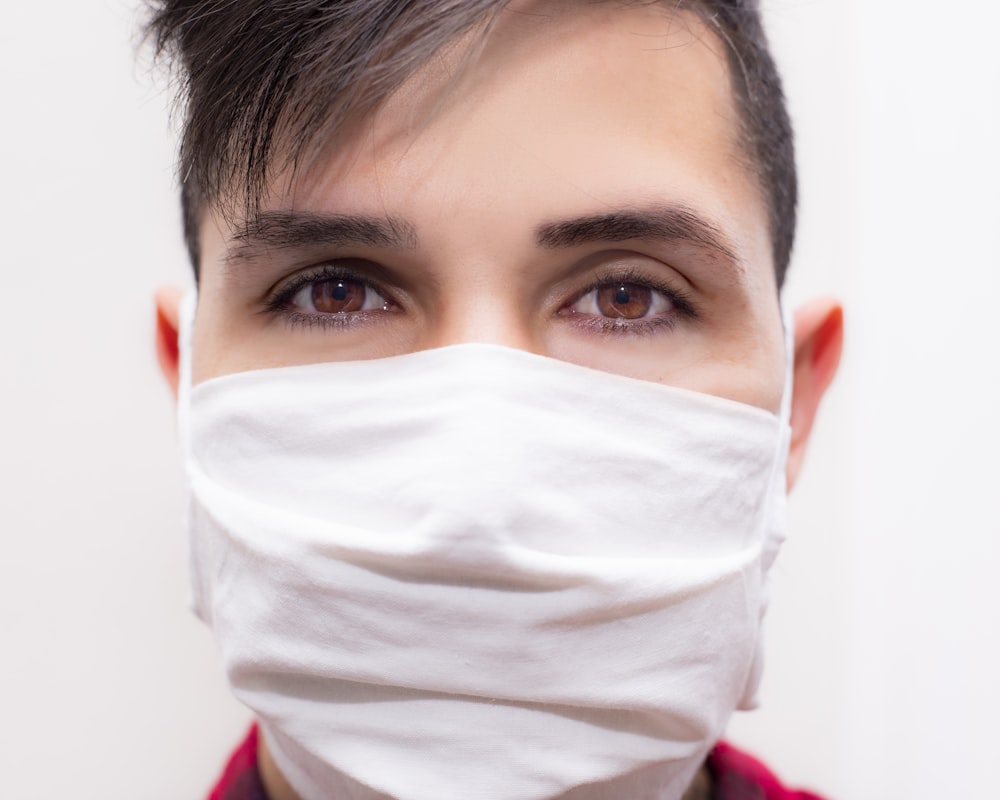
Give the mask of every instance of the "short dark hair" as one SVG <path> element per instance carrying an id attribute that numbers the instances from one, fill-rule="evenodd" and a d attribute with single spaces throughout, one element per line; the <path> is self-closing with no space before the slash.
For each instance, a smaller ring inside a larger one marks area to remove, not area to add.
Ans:
<path id="1" fill-rule="evenodd" d="M 408 76 L 444 45 L 492 19 L 510 0 L 178 0 L 153 0 L 147 31 L 158 56 L 168 56 L 177 76 L 184 113 L 179 169 L 186 242 L 197 275 L 200 253 L 197 229 L 206 206 L 237 194 L 245 200 L 248 213 L 260 202 L 274 173 L 309 160 L 321 143 L 351 122 L 374 112 Z M 796 225 L 797 182 L 792 131 L 779 76 L 764 33 L 757 0 L 645 0 L 667 2 L 675 10 L 693 10 L 719 36 L 727 51 L 730 77 L 741 120 L 744 149 L 767 203 L 774 267 L 779 287 L 788 267 Z"/>

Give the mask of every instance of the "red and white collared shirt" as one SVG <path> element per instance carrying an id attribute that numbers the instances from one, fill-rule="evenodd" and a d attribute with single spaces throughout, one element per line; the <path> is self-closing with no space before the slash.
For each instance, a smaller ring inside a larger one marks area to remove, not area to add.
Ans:
<path id="1" fill-rule="evenodd" d="M 711 752 L 706 763 L 713 785 L 712 800 L 823 800 L 816 794 L 786 789 L 767 768 L 754 758 L 721 741 Z M 255 724 L 232 755 L 218 783 L 207 800 L 269 800 L 259 775 L 257 756 L 258 730 Z"/>

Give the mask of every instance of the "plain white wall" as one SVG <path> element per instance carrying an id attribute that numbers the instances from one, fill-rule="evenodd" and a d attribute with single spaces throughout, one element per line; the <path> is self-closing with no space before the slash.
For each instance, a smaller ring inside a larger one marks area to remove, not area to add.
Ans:
<path id="1" fill-rule="evenodd" d="M 765 8 L 798 128 L 803 191 L 802 224 L 789 297 L 833 291 L 847 302 L 849 333 L 844 372 L 827 405 L 791 509 L 793 533 L 776 571 L 763 709 L 734 720 L 731 736 L 764 756 L 786 778 L 846 800 L 992 795 L 999 708 L 1000 626 L 998 477 L 1000 382 L 997 323 L 1000 213 L 1000 50 L 993 40 L 1000 13 L 983 3 L 951 4 L 873 0 L 768 0 Z M 169 396 L 155 373 L 151 293 L 159 282 L 188 280 L 177 218 L 166 96 L 134 60 L 135 0 L 55 1 L 8 4 L 0 31 L 4 174 L 0 206 L 3 269 L 0 275 L 0 537 L 0 777 L 8 795 L 28 800 L 64 797 L 161 799 L 202 796 L 248 717 L 226 694 L 209 637 L 187 613 L 181 502 Z"/>
<path id="2" fill-rule="evenodd" d="M 0 562 L 0 778 L 7 794 L 29 800 L 60 798 L 200 798 L 246 717 L 225 692 L 209 637 L 186 612 L 185 542 L 180 532 L 182 497 L 174 446 L 172 404 L 154 366 L 151 292 L 158 282 L 188 280 L 172 177 L 173 147 L 167 123 L 167 96 L 153 85 L 132 54 L 137 0 L 62 1 L 47 3 L 6 3 L 0 30 L 4 168 L 0 210 L 3 306 L 0 316 L 0 534 L 4 545 Z"/>

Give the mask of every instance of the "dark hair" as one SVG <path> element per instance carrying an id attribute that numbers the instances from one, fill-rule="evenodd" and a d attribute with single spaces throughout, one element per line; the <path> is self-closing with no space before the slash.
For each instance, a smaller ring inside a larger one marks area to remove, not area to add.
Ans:
<path id="1" fill-rule="evenodd" d="M 308 160 L 325 139 L 376 110 L 400 84 L 442 46 L 491 20 L 510 0 L 191 0 L 153 0 L 147 31 L 158 55 L 170 58 L 178 81 L 184 117 L 180 157 L 180 176 L 186 243 L 197 274 L 199 259 L 198 226 L 206 205 L 239 195 L 250 209 L 264 197 L 271 175 Z M 744 146 L 767 202 L 776 278 L 780 287 L 788 265 L 795 232 L 797 187 L 792 131 L 777 70 L 768 48 L 756 0 L 668 0 L 673 9 L 692 9 L 720 38 L 726 47 L 732 84 L 742 123 Z"/>

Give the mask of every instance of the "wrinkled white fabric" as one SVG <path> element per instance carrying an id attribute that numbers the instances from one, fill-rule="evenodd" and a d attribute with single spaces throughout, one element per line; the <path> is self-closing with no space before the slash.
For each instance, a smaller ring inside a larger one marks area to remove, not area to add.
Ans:
<path id="1" fill-rule="evenodd" d="M 765 574 L 779 543 L 787 434 L 787 396 L 781 416 L 731 401 L 617 376 L 498 346 L 465 344 L 386 359 L 266 369 L 215 378 L 182 390 L 181 422 L 190 497 L 195 608 L 214 631 L 234 693 L 256 714 L 278 767 L 305 800 L 390 796 L 404 800 L 539 800 L 543 798 L 679 798 L 732 713 L 755 690 Z"/>

